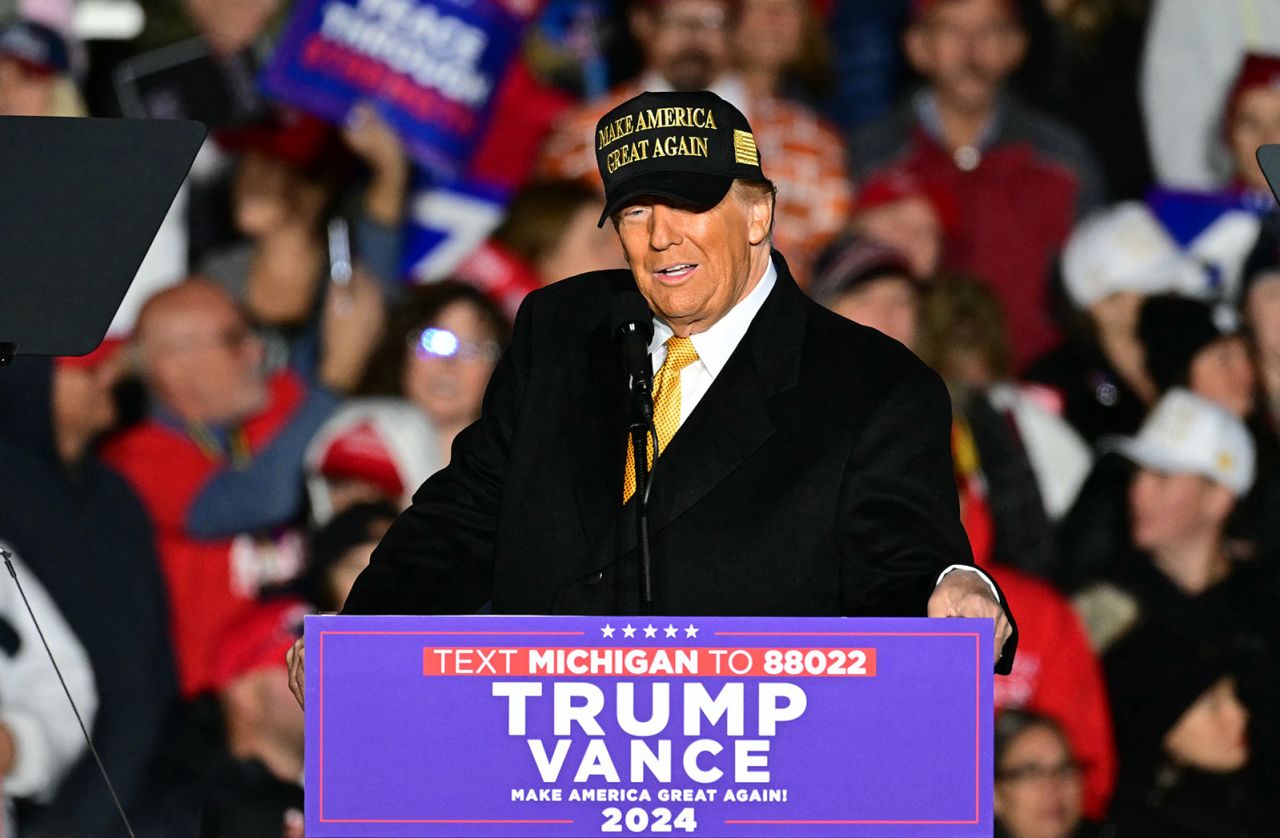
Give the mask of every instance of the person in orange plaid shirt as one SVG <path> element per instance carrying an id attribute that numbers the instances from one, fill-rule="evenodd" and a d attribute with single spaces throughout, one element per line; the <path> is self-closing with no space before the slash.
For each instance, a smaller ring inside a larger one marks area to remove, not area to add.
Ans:
<path id="1" fill-rule="evenodd" d="M 629 17 L 630 28 L 643 53 L 645 67 L 638 78 L 564 115 L 544 144 L 536 172 L 541 177 L 577 180 L 602 188 L 595 158 L 594 129 L 600 117 L 621 103 L 645 91 L 688 91 L 710 89 L 745 112 L 754 130 L 761 158 L 768 161 L 770 174 L 785 187 L 778 192 L 774 238 L 778 249 L 787 253 L 797 279 L 805 285 L 811 259 L 844 226 L 852 207 L 853 193 L 845 163 L 845 146 L 836 131 L 814 112 L 800 104 L 776 97 L 752 97 L 740 77 L 730 71 L 733 60 L 728 36 L 738 10 L 730 0 L 636 0 Z"/>

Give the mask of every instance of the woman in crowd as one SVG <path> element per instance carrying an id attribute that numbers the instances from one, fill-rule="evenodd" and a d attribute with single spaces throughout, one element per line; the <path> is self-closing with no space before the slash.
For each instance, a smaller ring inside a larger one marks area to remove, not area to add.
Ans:
<path id="1" fill-rule="evenodd" d="M 1082 771 L 1073 755 L 1068 741 L 1060 726 L 1050 718 L 1032 713 L 1010 710 L 1000 713 L 995 726 L 995 778 L 993 804 L 997 838 L 1081 838 L 1095 834 L 1097 830 L 1082 821 Z"/>
<path id="2" fill-rule="evenodd" d="M 370 105 L 356 106 L 341 133 L 315 117 L 283 108 L 251 125 L 218 135 L 222 145 L 241 154 L 232 188 L 232 219 L 246 241 L 213 253 L 199 264 L 199 272 L 227 288 L 241 302 L 267 346 L 267 363 L 273 370 L 286 366 L 339 392 L 350 392 L 360 377 L 383 316 L 383 296 L 398 292 L 401 221 L 411 167 L 394 132 Z M 340 202 L 358 160 L 369 172 L 349 235 L 329 231 L 330 220 L 340 216 Z"/>
<path id="3" fill-rule="evenodd" d="M 1245 667 L 1245 661 L 1225 639 L 1191 635 L 1173 624 L 1148 623 L 1132 629 L 1105 657 L 1120 757 L 1120 779 L 1111 815 L 1118 838 L 1158 836 L 1165 838 L 1241 838 L 1274 834 L 1277 814 L 1273 802 L 1268 802 L 1251 767 L 1250 712 L 1237 689 L 1236 671 Z"/>
<path id="4" fill-rule="evenodd" d="M 479 416 L 481 402 L 490 376 L 510 336 L 510 324 L 492 299 L 470 286 L 450 281 L 414 289 L 389 317 L 387 329 L 369 365 L 369 370 L 358 392 L 362 395 L 394 395 L 409 400 L 425 414 L 438 434 L 442 463 L 447 464 L 455 435 Z"/>
<path id="5" fill-rule="evenodd" d="M 485 388 L 510 334 L 510 325 L 496 301 L 473 286 L 452 280 L 410 289 L 390 314 L 355 398 L 346 402 L 315 435 L 306 455 L 312 518 L 319 525 L 356 503 L 384 500 L 404 509 L 421 482 L 449 462 L 454 436 L 478 418 Z"/>

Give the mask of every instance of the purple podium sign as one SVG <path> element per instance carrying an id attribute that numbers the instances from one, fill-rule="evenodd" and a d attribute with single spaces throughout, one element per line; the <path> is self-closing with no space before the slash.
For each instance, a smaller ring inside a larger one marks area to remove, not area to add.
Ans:
<path id="1" fill-rule="evenodd" d="M 307 680 L 306 827 L 307 836 L 585 836 L 608 835 L 969 837 L 992 834 L 992 621 L 967 619 L 468 617 L 306 617 Z"/>

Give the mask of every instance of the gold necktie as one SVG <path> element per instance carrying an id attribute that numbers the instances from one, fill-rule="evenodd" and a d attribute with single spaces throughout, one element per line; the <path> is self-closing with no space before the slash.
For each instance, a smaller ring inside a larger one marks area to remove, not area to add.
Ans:
<path id="1" fill-rule="evenodd" d="M 667 353 L 663 364 L 654 378 L 654 423 L 658 437 L 658 455 L 663 451 L 680 426 L 681 406 L 680 372 L 687 366 L 699 358 L 690 338 L 674 336 L 665 341 Z M 623 503 L 627 502 L 636 490 L 636 478 L 632 453 L 628 445 L 625 468 Z M 647 442 L 648 464 L 652 468 L 654 457 L 651 438 Z"/>

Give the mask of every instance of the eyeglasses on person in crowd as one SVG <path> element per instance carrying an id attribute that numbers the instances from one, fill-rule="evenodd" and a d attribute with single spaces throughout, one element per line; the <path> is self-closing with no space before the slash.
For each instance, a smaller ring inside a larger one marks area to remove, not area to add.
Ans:
<path id="1" fill-rule="evenodd" d="M 494 341 L 471 342 L 462 340 L 453 332 L 436 327 L 410 331 L 406 339 L 419 358 L 450 358 L 465 362 L 482 361 L 492 364 L 497 362 L 501 355 L 501 347 Z"/>
<path id="2" fill-rule="evenodd" d="M 1060 781 L 1068 781 L 1080 779 L 1081 767 L 1075 760 L 1064 760 L 1056 764 L 1051 765 L 1032 763 L 1011 766 L 1007 768 L 996 770 L 996 781 L 1016 783 L 1049 779 Z"/>

